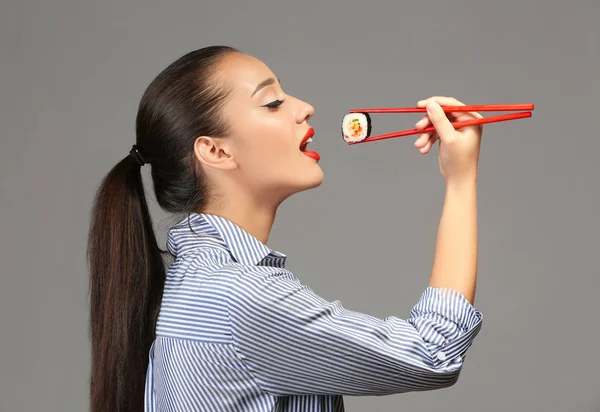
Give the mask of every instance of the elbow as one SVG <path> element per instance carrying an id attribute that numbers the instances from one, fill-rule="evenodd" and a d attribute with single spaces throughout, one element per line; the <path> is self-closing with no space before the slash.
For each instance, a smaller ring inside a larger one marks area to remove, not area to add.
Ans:
<path id="1" fill-rule="evenodd" d="M 443 389 L 448 388 L 454 386 L 458 382 L 461 370 L 459 366 L 459 368 L 451 369 L 446 368 L 442 370 L 428 370 L 426 376 L 424 376 L 423 383 L 422 387 L 418 390 L 423 391 L 427 391 Z"/>
<path id="2" fill-rule="evenodd" d="M 449 372 L 446 372 L 442 373 L 442 380 L 440 384 L 436 387 L 433 389 L 443 389 L 448 388 L 453 386 L 458 382 L 460 374 L 461 369 L 460 368 Z"/>
<path id="3" fill-rule="evenodd" d="M 456 358 L 442 361 L 437 356 L 435 361 L 431 363 L 431 359 L 427 362 L 427 366 L 423 366 L 421 372 L 422 386 L 421 390 L 433 390 L 449 388 L 455 385 L 458 381 L 463 365 L 463 360 L 461 356 L 457 356 Z"/>

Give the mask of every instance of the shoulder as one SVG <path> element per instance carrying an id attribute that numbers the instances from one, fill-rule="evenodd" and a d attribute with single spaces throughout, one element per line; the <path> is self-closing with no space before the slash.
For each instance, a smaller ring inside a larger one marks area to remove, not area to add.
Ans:
<path id="1" fill-rule="evenodd" d="M 234 275 L 232 278 L 232 284 L 239 286 L 248 286 L 271 285 L 285 283 L 299 283 L 299 281 L 295 275 L 290 271 L 284 268 L 268 266 L 244 265 L 237 263 L 233 263 L 229 265 Z"/>
<path id="2" fill-rule="evenodd" d="M 243 308 L 245 311 L 251 309 L 257 310 L 261 309 L 280 310 L 289 306 L 305 306 L 308 300 L 312 302 L 325 302 L 322 298 L 315 294 L 311 287 L 303 283 L 290 271 L 284 268 L 264 266 L 237 266 L 237 272 L 229 279 L 228 286 L 227 300 L 230 307 Z"/>

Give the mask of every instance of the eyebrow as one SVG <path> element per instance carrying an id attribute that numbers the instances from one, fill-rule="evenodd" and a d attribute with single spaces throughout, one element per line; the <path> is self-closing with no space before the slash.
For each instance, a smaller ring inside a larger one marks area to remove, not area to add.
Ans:
<path id="1" fill-rule="evenodd" d="M 271 77 L 261 82 L 256 88 L 252 94 L 251 97 L 255 95 L 258 91 L 267 86 L 275 84 L 276 81 L 280 83 L 280 82 L 279 78 L 276 79 Z"/>

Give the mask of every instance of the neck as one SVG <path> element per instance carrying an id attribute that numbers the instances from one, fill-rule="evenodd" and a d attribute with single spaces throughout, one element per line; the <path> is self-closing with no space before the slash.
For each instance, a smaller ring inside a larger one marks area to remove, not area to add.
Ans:
<path id="1" fill-rule="evenodd" d="M 270 233 L 276 214 L 277 206 L 258 203 L 246 196 L 242 199 L 240 198 L 234 199 L 221 199 L 221 201 L 210 204 L 200 212 L 203 213 L 216 215 L 224 218 L 234 223 L 266 245 L 268 241 Z"/>

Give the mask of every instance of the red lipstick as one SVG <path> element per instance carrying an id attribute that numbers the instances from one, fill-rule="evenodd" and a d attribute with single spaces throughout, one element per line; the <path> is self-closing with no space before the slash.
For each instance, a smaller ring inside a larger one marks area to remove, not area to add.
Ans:
<path id="1" fill-rule="evenodd" d="M 311 151 L 307 151 L 306 148 L 308 144 L 309 144 L 311 140 L 310 140 L 314 135 L 314 130 L 313 128 L 309 128 L 306 134 L 302 140 L 300 145 L 300 149 L 302 153 L 311 158 L 317 161 L 320 160 L 320 156 L 318 152 Z"/>

